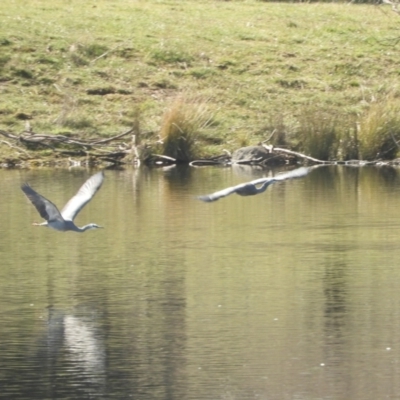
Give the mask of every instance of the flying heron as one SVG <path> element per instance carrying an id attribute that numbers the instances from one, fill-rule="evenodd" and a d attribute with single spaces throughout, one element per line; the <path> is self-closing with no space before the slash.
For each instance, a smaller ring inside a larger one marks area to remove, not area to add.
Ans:
<path id="1" fill-rule="evenodd" d="M 223 197 L 225 197 L 233 193 L 243 196 L 247 196 L 256 195 L 264 192 L 268 187 L 268 186 L 277 181 L 302 177 L 308 174 L 310 168 L 302 167 L 286 173 L 280 174 L 274 177 L 264 178 L 257 179 L 249 182 L 244 183 L 221 190 L 208 195 L 198 196 L 198 200 L 199 199 L 205 202 L 212 202 L 218 200 Z"/>
<path id="2" fill-rule="evenodd" d="M 84 232 L 90 229 L 103 228 L 97 224 L 91 223 L 81 227 L 76 226 L 73 221 L 74 219 L 81 210 L 93 197 L 100 188 L 104 179 L 104 173 L 101 171 L 90 177 L 81 187 L 75 195 L 68 202 L 60 212 L 56 206 L 50 201 L 38 193 L 27 184 L 23 184 L 21 188 L 25 194 L 35 207 L 39 213 L 46 221 L 42 223 L 33 223 L 33 225 L 49 227 L 59 231 L 65 231 Z"/>

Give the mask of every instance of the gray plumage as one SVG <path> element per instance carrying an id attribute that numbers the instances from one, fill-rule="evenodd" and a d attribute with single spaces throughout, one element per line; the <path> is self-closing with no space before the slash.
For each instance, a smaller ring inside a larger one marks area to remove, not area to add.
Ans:
<path id="1" fill-rule="evenodd" d="M 278 176 L 267 178 L 262 178 L 251 181 L 234 186 L 206 195 L 198 196 L 198 200 L 199 199 L 205 202 L 211 202 L 216 201 L 221 198 L 229 195 L 235 193 L 242 196 L 247 196 L 256 195 L 264 192 L 268 187 L 270 185 L 275 182 L 290 179 L 302 177 L 308 174 L 310 168 L 302 167 L 286 173 L 277 175 Z"/>
<path id="2" fill-rule="evenodd" d="M 47 221 L 40 224 L 35 222 L 34 225 L 45 226 L 61 231 L 68 231 L 83 232 L 89 229 L 103 228 L 93 223 L 88 224 L 82 227 L 78 227 L 74 224 L 73 220 L 81 210 L 93 197 L 100 188 L 104 180 L 104 173 L 101 171 L 90 177 L 81 187 L 75 195 L 68 202 L 64 207 L 61 212 L 58 209 L 52 202 L 38 193 L 27 184 L 26 183 L 21 186 L 22 190 L 38 211 L 41 217 Z"/>

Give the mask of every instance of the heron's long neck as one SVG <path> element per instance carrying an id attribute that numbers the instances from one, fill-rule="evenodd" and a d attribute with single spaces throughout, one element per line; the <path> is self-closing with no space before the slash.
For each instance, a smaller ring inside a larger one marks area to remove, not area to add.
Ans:
<path id="1" fill-rule="evenodd" d="M 268 187 L 270 185 L 275 182 L 275 180 L 272 180 L 264 182 L 260 188 L 258 189 L 258 193 L 261 193 L 265 191 Z"/>
<path id="2" fill-rule="evenodd" d="M 75 226 L 74 231 L 77 232 L 85 232 L 86 230 L 91 229 L 93 228 L 91 224 L 87 224 L 89 225 L 83 225 L 85 226 L 79 227 Z"/>

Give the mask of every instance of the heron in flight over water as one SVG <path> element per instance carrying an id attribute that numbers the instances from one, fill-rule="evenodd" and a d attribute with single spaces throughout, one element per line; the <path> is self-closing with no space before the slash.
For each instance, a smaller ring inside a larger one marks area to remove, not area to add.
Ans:
<path id="1" fill-rule="evenodd" d="M 274 177 L 270 177 L 262 178 L 254 180 L 234 186 L 206 195 L 198 196 L 198 200 L 199 199 L 205 202 L 212 202 L 218 200 L 231 194 L 235 193 L 242 196 L 247 196 L 256 195 L 264 192 L 272 183 L 288 179 L 299 178 L 304 176 L 308 174 L 311 168 L 302 167 L 286 173 L 280 174 Z"/>
<path id="2" fill-rule="evenodd" d="M 104 173 L 101 171 L 92 176 L 83 184 L 74 197 L 72 197 L 60 212 L 56 206 L 50 201 L 38 193 L 27 184 L 25 182 L 21 187 L 22 190 L 38 211 L 41 217 L 45 219 L 46 221 L 42 223 L 33 223 L 33 225 L 49 227 L 59 231 L 65 231 L 84 232 L 90 229 L 103 228 L 97 224 L 91 223 L 81 227 L 76 226 L 73 221 L 74 219 L 81 210 L 93 197 L 100 188 L 104 179 Z"/>

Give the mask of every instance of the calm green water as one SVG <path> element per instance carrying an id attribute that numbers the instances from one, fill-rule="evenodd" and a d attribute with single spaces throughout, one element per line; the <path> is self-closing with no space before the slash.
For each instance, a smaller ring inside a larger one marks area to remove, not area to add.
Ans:
<path id="1" fill-rule="evenodd" d="M 243 168 L 220 168 L 106 171 L 106 181 L 94 199 L 79 215 L 76 221 L 78 225 L 94 222 L 106 228 L 81 234 L 58 232 L 30 224 L 42 220 L 18 187 L 26 181 L 61 207 L 93 171 L 76 170 L 0 171 L 1 196 L 0 201 L 0 398 L 9 399 L 208 399 L 344 399 L 399 399 L 400 388 L 400 169 L 368 167 L 361 168 L 323 167 L 303 178 L 274 184 L 262 195 L 245 198 L 233 195 L 214 203 L 201 203 L 195 196 L 263 176 L 269 172 Z"/>

